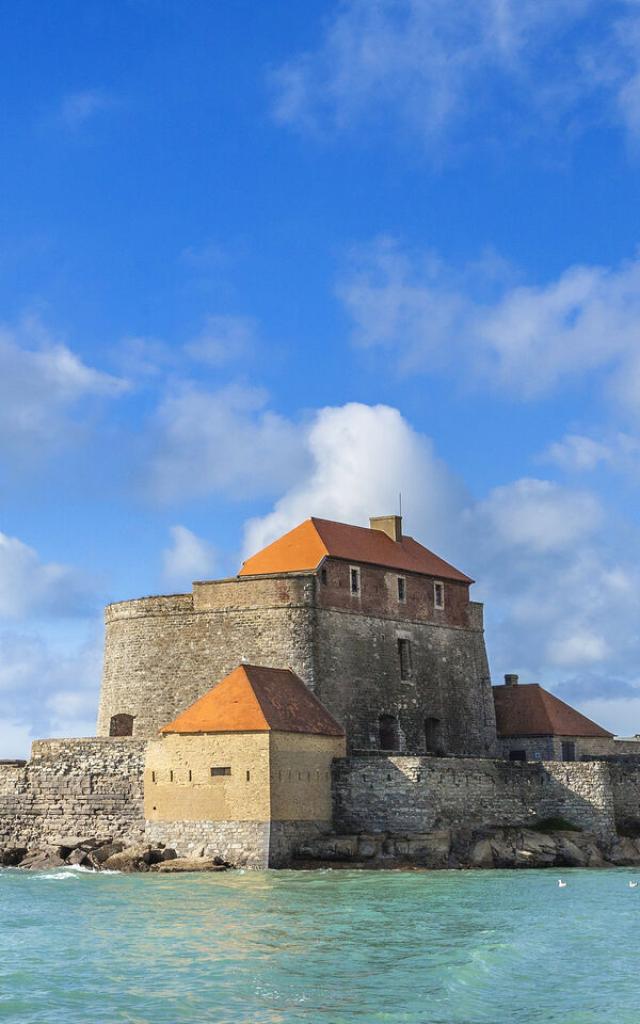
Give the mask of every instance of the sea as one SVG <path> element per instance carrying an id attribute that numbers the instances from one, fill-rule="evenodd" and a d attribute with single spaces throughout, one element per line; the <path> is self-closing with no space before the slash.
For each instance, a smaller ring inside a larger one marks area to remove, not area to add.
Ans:
<path id="1" fill-rule="evenodd" d="M 603 1024 L 640 1024 L 640 887 L 631 887 L 633 869 L 565 870 L 561 889 L 557 871 L 251 871 L 177 876 L 108 874 L 67 868 L 37 873 L 0 870 L 0 1021 L 28 1024 L 324 1024 Z"/>

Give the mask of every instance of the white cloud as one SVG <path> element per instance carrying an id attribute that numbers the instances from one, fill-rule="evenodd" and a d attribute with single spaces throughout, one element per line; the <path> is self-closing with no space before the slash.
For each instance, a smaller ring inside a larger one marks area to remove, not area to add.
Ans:
<path id="1" fill-rule="evenodd" d="M 20 540 L 0 532 L 0 616 L 9 619 L 19 619 L 29 615 L 44 614 L 58 616 L 85 614 L 95 606 L 96 596 L 88 580 L 70 566 L 54 563 L 43 563 L 35 550 Z M 3 670 L 0 666 L 0 679 Z"/>
<path id="2" fill-rule="evenodd" d="M 259 389 L 233 385 L 216 392 L 205 391 L 190 383 L 177 387 L 162 403 L 157 414 L 155 434 L 156 449 L 150 463 L 149 486 L 155 497 L 165 501 L 182 501 L 221 492 L 234 499 L 274 494 L 290 484 L 302 470 L 305 457 L 298 426 L 266 408 L 267 396 Z"/>
<path id="3" fill-rule="evenodd" d="M 401 491 L 407 528 L 418 530 L 432 542 L 446 548 L 451 539 L 449 529 L 452 517 L 463 505 L 464 491 L 457 479 L 435 455 L 431 441 L 415 432 L 396 409 L 381 405 L 370 407 L 356 402 L 341 407 L 321 409 L 303 436 L 309 461 L 307 470 L 267 516 L 248 522 L 245 536 L 245 554 L 251 554 L 310 515 L 368 525 L 368 516 L 396 512 Z"/>
<path id="4" fill-rule="evenodd" d="M 530 136 L 533 132 L 569 122 L 573 135 L 580 119 L 587 124 L 604 114 L 636 130 L 639 122 L 638 15 L 633 3 L 610 4 L 601 0 L 460 0 L 454 6 L 447 0 L 343 0 L 325 21 L 325 35 L 317 48 L 293 57 L 273 74 L 276 120 L 308 130 L 342 132 L 387 119 L 441 149 L 444 136 L 457 134 L 459 139 L 474 129 L 504 144 L 509 138 Z M 597 114 L 590 107 L 595 101 L 599 106 Z"/>
<path id="5" fill-rule="evenodd" d="M 208 315 L 201 332 L 185 346 L 186 352 L 194 359 L 213 366 L 220 366 L 250 354 L 257 340 L 257 326 L 254 318 L 234 315 Z"/>
<path id="6" fill-rule="evenodd" d="M 56 117 L 56 121 L 65 128 L 71 131 L 77 131 L 100 113 L 107 111 L 115 106 L 115 98 L 102 90 L 90 89 L 67 94 L 61 101 Z"/>
<path id="7" fill-rule="evenodd" d="M 128 390 L 127 382 L 86 365 L 71 349 L 53 338 L 35 318 L 25 319 L 19 329 L 0 328 L 0 443 L 4 455 L 19 457 L 26 452 L 36 454 L 66 440 L 76 427 L 73 417 L 74 410 L 90 397 L 116 398 Z"/>
<path id="8" fill-rule="evenodd" d="M 353 341 L 364 347 L 385 347 L 395 352 L 400 370 L 445 371 L 500 389 L 513 398 L 530 399 L 545 395 L 570 381 L 598 371 L 604 377 L 606 390 L 632 413 L 637 411 L 640 398 L 640 258 L 613 268 L 572 266 L 546 285 L 513 285 L 500 265 L 477 264 L 456 273 L 429 254 L 407 254 L 393 240 L 383 239 L 355 252 L 352 267 L 338 291 L 354 323 Z"/>
<path id="9" fill-rule="evenodd" d="M 308 427 L 305 440 L 310 467 L 264 517 L 248 521 L 245 532 L 245 556 L 252 553 L 312 514 L 366 526 L 369 515 L 397 510 L 397 492 L 402 489 L 406 531 L 478 580 L 474 597 L 486 601 L 487 642 L 495 680 L 507 671 L 519 671 L 524 681 L 538 681 L 548 687 L 572 685 L 572 702 L 580 707 L 580 677 L 585 677 L 585 697 L 612 698 L 631 686 L 640 656 L 640 540 L 632 528 L 612 530 L 606 510 L 592 492 L 541 479 L 522 479 L 493 489 L 481 500 L 473 500 L 437 455 L 430 440 L 412 429 L 397 410 L 384 406 L 351 405 L 320 410 Z"/>
<path id="10" fill-rule="evenodd" d="M 199 580 L 210 577 L 213 573 L 215 564 L 215 551 L 211 544 L 200 538 L 183 526 L 177 525 L 170 528 L 172 541 L 171 546 L 163 552 L 163 563 L 165 579 L 173 586 L 190 587 L 192 580 Z"/>

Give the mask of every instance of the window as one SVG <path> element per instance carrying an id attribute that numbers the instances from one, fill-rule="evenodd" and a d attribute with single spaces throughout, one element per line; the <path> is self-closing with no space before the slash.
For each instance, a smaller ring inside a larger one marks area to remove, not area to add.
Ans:
<path id="1" fill-rule="evenodd" d="M 191 782 L 192 780 L 192 770 L 189 770 L 188 773 L 188 781 Z"/>
<path id="2" fill-rule="evenodd" d="M 445 605 L 444 584 L 441 582 L 434 582 L 434 607 L 437 609 L 444 609 Z"/>
<path id="3" fill-rule="evenodd" d="M 380 749 L 395 751 L 399 750 L 399 731 L 397 719 L 393 715 L 383 714 L 379 716 L 379 739 Z"/>
<path id="4" fill-rule="evenodd" d="M 320 571 L 320 575 L 321 583 L 324 585 L 328 584 L 327 583 L 327 571 L 326 567 L 322 567 Z"/>
<path id="5" fill-rule="evenodd" d="M 398 650 L 400 674 L 401 680 L 407 680 L 411 678 L 412 674 L 411 644 L 409 640 L 405 638 L 398 638 Z"/>
<path id="6" fill-rule="evenodd" d="M 231 776 L 231 767 L 225 766 L 223 767 L 211 767 L 210 771 L 211 777 L 226 776 Z"/>
<path id="7" fill-rule="evenodd" d="M 170 770 L 170 774 L 169 772 L 170 778 L 170 782 L 173 782 L 174 780 L 174 775 L 173 770 Z"/>
<path id="8" fill-rule="evenodd" d="M 561 745 L 562 757 L 562 761 L 573 762 L 576 760 L 576 746 L 574 741 L 562 741 Z"/>
<path id="9" fill-rule="evenodd" d="M 523 762 L 527 760 L 527 755 L 525 750 L 521 749 L 513 749 L 509 751 L 509 761 L 521 761 Z"/>
<path id="10" fill-rule="evenodd" d="M 406 602 L 406 582 L 404 577 L 398 577 L 397 582 L 398 598 L 399 602 Z"/>
<path id="11" fill-rule="evenodd" d="M 442 738 L 442 724 L 440 719 L 433 717 L 427 717 L 424 723 L 426 752 L 431 754 L 442 755 L 444 752 L 444 746 Z"/>
<path id="12" fill-rule="evenodd" d="M 356 567 L 350 567 L 350 591 L 352 596 L 356 596 L 360 594 L 361 586 L 360 573 L 360 569 Z"/>
<path id="13" fill-rule="evenodd" d="M 133 732 L 133 726 L 134 718 L 131 714 L 121 713 L 111 717 L 110 722 L 109 737 L 116 737 L 132 736 Z"/>
<path id="14" fill-rule="evenodd" d="M 151 775 L 152 779 L 152 783 L 156 783 L 157 779 L 156 778 L 156 772 L 154 771 L 152 771 Z"/>
<path id="15" fill-rule="evenodd" d="M 250 770 L 247 770 L 246 773 L 246 781 L 249 782 L 250 780 Z"/>

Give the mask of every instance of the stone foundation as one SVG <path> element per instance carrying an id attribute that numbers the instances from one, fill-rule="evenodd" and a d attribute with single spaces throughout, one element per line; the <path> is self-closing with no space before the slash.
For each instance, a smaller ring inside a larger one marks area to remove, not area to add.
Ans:
<path id="1" fill-rule="evenodd" d="M 199 821 L 180 821 L 168 822 L 146 821 L 145 840 L 153 845 L 163 844 L 175 850 L 179 857 L 204 856 L 208 858 L 219 857 L 237 867 L 248 867 L 262 869 L 289 866 L 293 860 L 293 852 L 302 844 L 316 839 L 330 830 L 331 824 L 302 821 L 290 822 L 227 821 L 223 822 Z"/>

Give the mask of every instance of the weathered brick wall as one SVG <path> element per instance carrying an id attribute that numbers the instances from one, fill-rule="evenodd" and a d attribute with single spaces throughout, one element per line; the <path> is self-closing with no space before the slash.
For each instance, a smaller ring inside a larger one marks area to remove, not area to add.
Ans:
<path id="1" fill-rule="evenodd" d="M 37 741 L 32 745 L 32 760 L 23 768 L 0 766 L 0 846 L 39 846 L 75 838 L 107 836 L 134 842 L 142 838 L 144 825 L 142 782 L 145 743 L 131 739 L 73 739 Z"/>
<path id="2" fill-rule="evenodd" d="M 346 833 L 364 831 L 409 832 L 428 832 L 451 828 L 479 828 L 529 824 L 550 817 L 560 816 L 587 830 L 606 835 L 614 830 L 614 800 L 608 765 L 599 763 L 565 764 L 546 763 L 542 764 L 513 763 L 487 759 L 446 759 L 415 757 L 342 758 L 334 763 L 334 821 L 337 830 Z"/>
<path id="3" fill-rule="evenodd" d="M 473 755 L 493 753 L 495 744 L 495 716 L 484 637 L 481 629 L 450 626 L 324 609 L 317 612 L 316 645 L 316 694 L 345 727 L 352 751 L 379 748 L 379 715 L 392 714 L 398 718 L 402 751 L 417 753 L 425 751 L 425 718 L 432 717 L 441 720 L 443 749 L 448 752 Z M 408 681 L 400 678 L 398 648 L 399 638 L 409 639 L 411 645 L 412 675 Z"/>
<path id="4" fill-rule="evenodd" d="M 106 610 L 106 630 L 103 679 L 97 729 L 98 736 L 108 735 L 111 716 L 123 712 L 134 716 L 134 736 L 155 737 L 157 731 L 244 660 L 270 667 L 292 668 L 313 690 L 312 625 L 311 601 L 314 579 L 304 577 L 245 579 L 197 585 L 193 595 L 181 595 L 177 598 L 150 598 L 110 605 Z"/>

